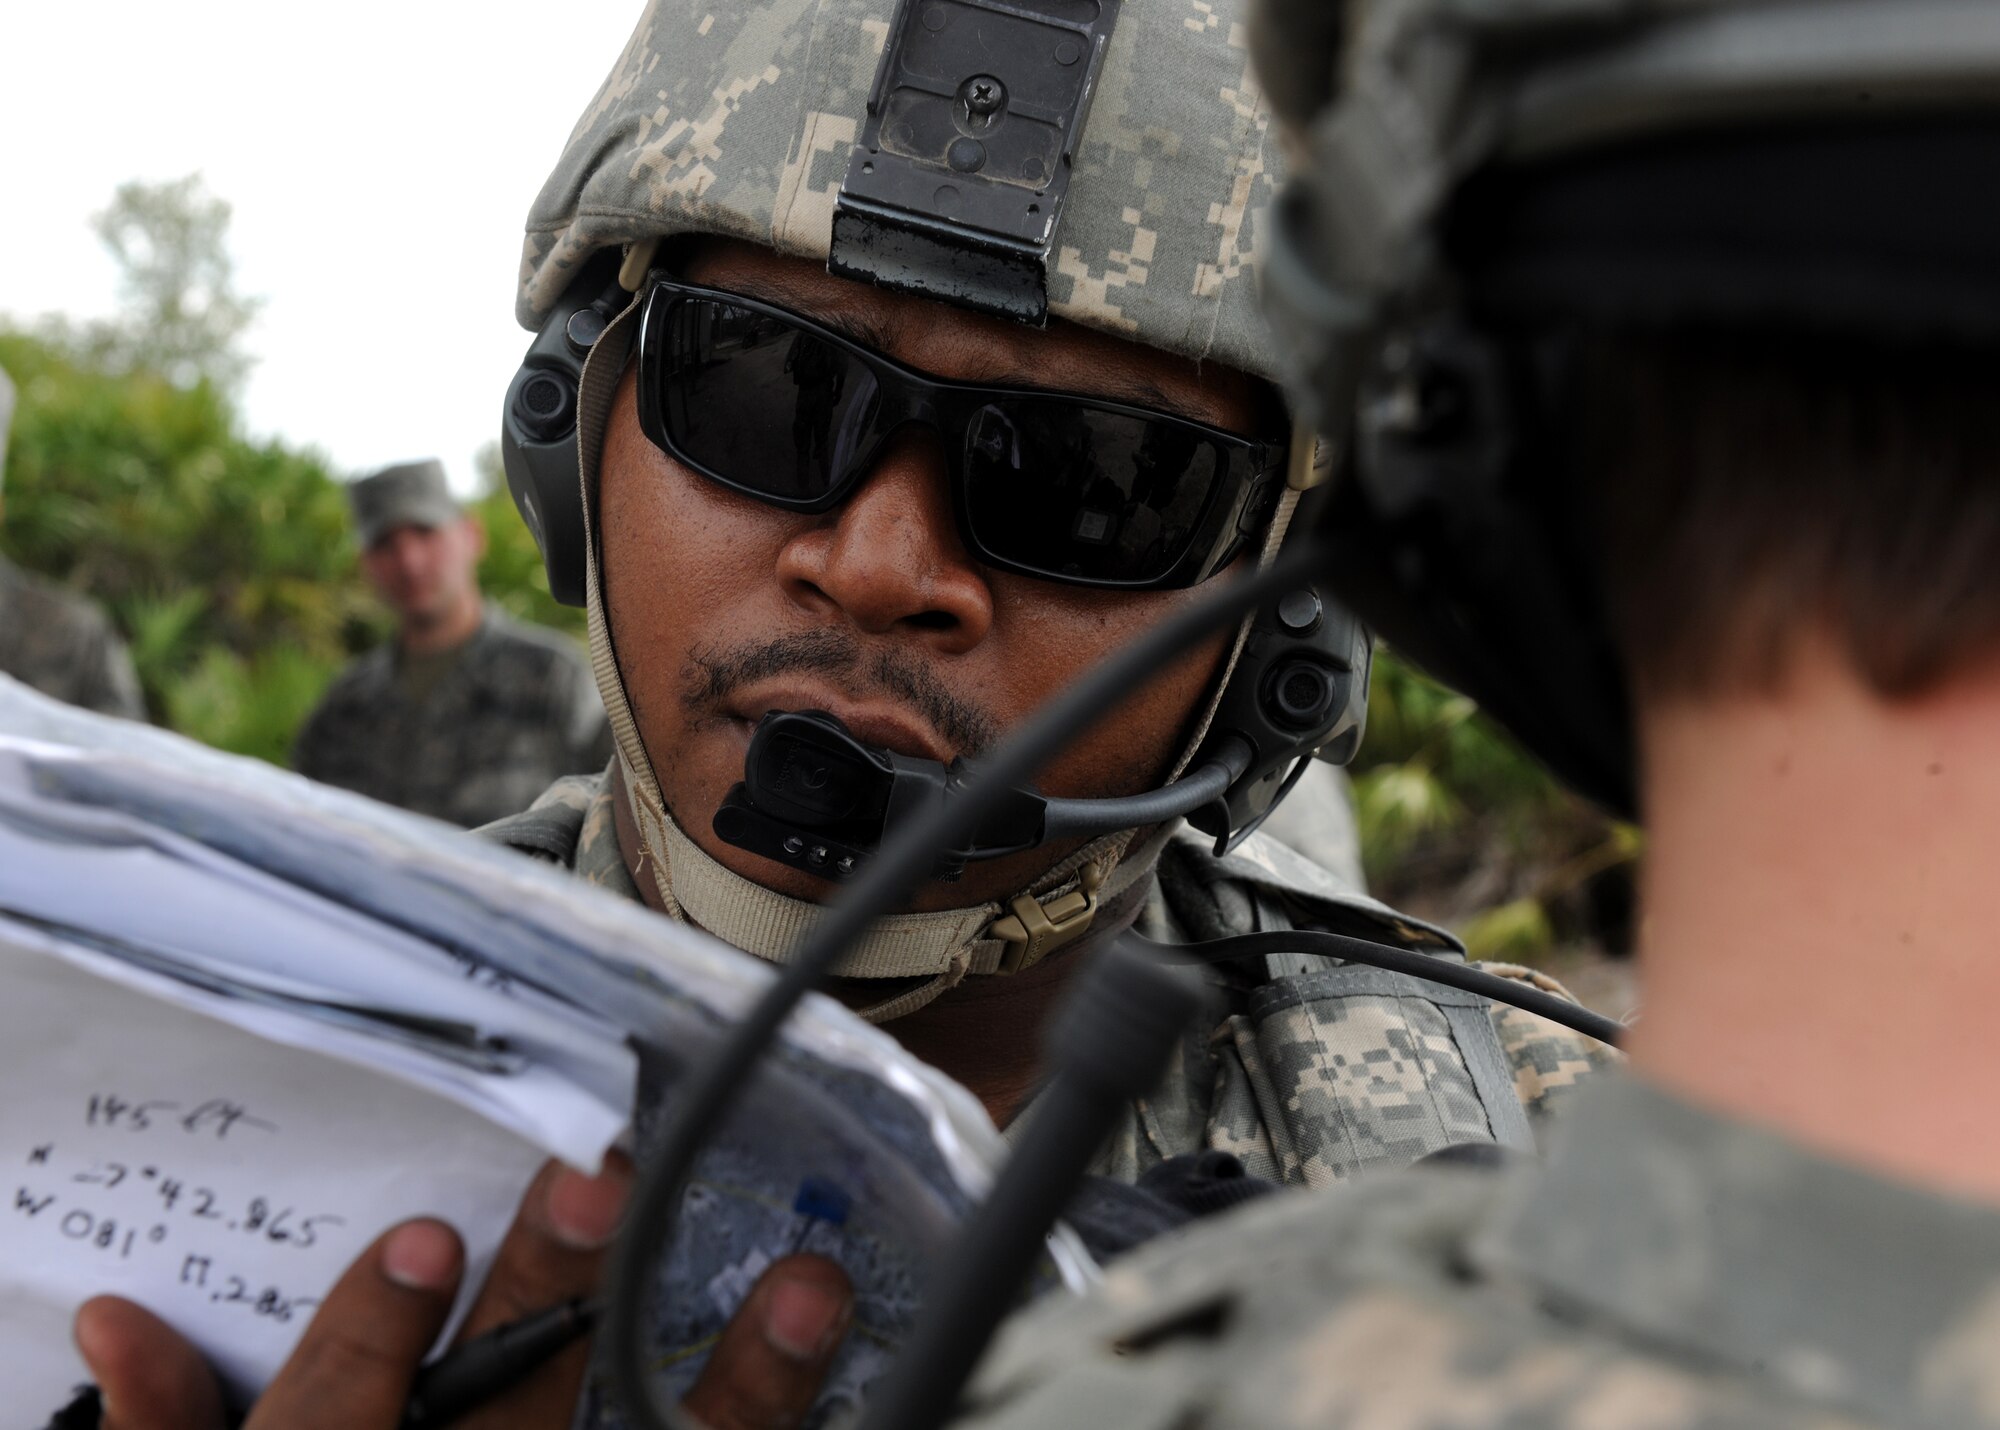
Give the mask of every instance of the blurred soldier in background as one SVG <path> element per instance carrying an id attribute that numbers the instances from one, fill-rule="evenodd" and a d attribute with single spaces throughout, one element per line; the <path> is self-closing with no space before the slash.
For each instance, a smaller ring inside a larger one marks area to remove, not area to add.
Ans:
<path id="1" fill-rule="evenodd" d="M 105 713 L 143 721 L 146 711 L 129 652 L 102 613 L 82 597 L 24 573 L 0 556 L 0 671 L 56 698 Z M 7 440 L 17 393 L 5 371 L 0 369 L 0 500 L 4 500 L 4 481 Z"/>
<path id="2" fill-rule="evenodd" d="M 1353 466 L 1329 515 L 1330 569 L 1390 638 L 1481 699 L 1576 783 L 1647 821 L 1640 974 L 1646 1012 L 1630 1038 L 1631 1073 L 1584 1090 L 1547 1166 L 1403 1175 L 1321 1197 L 1274 1198 L 1113 1269 L 1102 1293 L 1019 1324 L 978 1377 L 963 1426 L 1586 1427 L 2000 1426 L 2000 1052 L 1975 1011 L 2000 995 L 1992 890 L 2000 839 L 2000 9 L 1985 0 L 1384 0 L 1264 0 L 1271 94 L 1297 124 L 1303 164 L 1280 208 L 1267 296 L 1301 398 L 1325 429 L 1353 436 Z"/>
<path id="3" fill-rule="evenodd" d="M 588 667 L 579 652 L 560 635 L 522 624 L 481 601 L 475 568 L 484 549 L 484 530 L 451 497 L 441 464 L 433 460 L 390 467 L 352 485 L 350 496 L 366 579 L 398 618 L 396 639 L 360 658 L 338 677 L 297 737 L 294 768 L 309 777 L 465 826 L 481 824 L 518 810 L 557 777 L 601 768 L 610 756 L 608 727 Z"/>

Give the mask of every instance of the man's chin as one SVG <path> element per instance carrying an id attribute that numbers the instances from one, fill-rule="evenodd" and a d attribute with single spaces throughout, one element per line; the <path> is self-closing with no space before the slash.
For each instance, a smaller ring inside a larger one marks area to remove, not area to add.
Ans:
<path id="1" fill-rule="evenodd" d="M 400 619 L 405 628 L 415 632 L 430 632 L 438 629 L 446 623 L 451 613 L 450 603 L 440 597 L 430 596 L 421 600 L 406 602 L 399 606 Z"/>

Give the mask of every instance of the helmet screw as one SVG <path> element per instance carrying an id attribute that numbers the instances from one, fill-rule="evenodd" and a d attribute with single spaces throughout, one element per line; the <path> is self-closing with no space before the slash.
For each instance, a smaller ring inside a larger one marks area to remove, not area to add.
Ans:
<path id="1" fill-rule="evenodd" d="M 1004 85 L 995 77 L 988 75 L 977 75 L 966 80 L 960 90 L 960 97 L 971 114 L 977 116 L 988 116 L 1000 110 L 1005 103 L 1006 93 Z"/>

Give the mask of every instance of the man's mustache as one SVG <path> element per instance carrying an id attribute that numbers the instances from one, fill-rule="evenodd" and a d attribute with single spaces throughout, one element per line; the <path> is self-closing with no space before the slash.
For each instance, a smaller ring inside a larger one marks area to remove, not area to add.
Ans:
<path id="1" fill-rule="evenodd" d="M 719 649 L 696 649 L 691 656 L 692 676 L 681 698 L 690 711 L 711 709 L 747 684 L 785 674 L 807 673 L 845 677 L 840 683 L 845 692 L 856 696 L 872 693 L 888 694 L 916 712 L 964 757 L 975 758 L 990 748 L 998 736 L 998 723 L 987 711 L 949 691 L 926 664 L 900 651 L 885 650 L 868 657 L 858 640 L 841 630 L 822 630 Z"/>

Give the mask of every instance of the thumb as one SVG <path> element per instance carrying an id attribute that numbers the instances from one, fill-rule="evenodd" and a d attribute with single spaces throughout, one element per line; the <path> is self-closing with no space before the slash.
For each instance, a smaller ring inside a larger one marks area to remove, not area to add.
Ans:
<path id="1" fill-rule="evenodd" d="M 724 1332 L 682 1408 L 711 1430 L 789 1430 L 801 1424 L 821 1389 L 828 1368 L 850 1324 L 854 1302 L 849 1280 L 837 1264 L 819 1256 L 797 1255 L 773 1263 L 758 1280 Z"/>
<path id="2" fill-rule="evenodd" d="M 157 1316 L 133 1302 L 109 1295 L 92 1299 L 79 1310 L 73 1329 L 76 1345 L 102 1393 L 104 1430 L 220 1430 L 224 1420 L 220 1391 L 209 1367 L 193 1346 Z"/>

